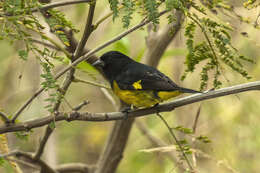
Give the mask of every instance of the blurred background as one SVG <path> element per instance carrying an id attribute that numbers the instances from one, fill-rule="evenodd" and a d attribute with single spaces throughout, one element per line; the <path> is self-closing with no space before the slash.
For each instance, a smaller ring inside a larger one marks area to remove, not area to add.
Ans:
<path id="1" fill-rule="evenodd" d="M 196 158 L 196 165 L 200 173 L 215 172 L 246 172 L 257 173 L 260 169 L 260 101 L 260 94 L 257 90 L 209 100 L 182 107 L 168 113 L 162 114 L 172 127 L 181 126 L 192 129 L 200 104 L 201 109 L 195 134 L 191 135 L 176 132 L 180 139 L 185 139 L 189 142 L 190 146 L 204 153 Z M 43 157 L 52 165 L 73 162 L 81 162 L 91 164 L 96 163 L 106 141 L 113 122 L 74 122 L 56 122 L 56 128 L 49 141 Z M 0 40 L 0 109 L 11 115 L 39 88 L 42 80 L 40 77 L 41 71 L 38 61 L 31 55 L 27 61 L 19 60 L 17 50 L 23 46 L 18 43 L 11 45 L 4 40 Z M 142 133 L 138 127 L 134 125 L 122 160 L 117 171 L 119 173 L 156 173 L 160 172 L 169 173 L 176 172 L 175 165 L 165 152 L 159 149 L 155 152 L 146 152 L 142 149 L 149 149 L 154 147 L 150 140 Z M 248 63 L 244 65 L 252 79 L 250 81 L 260 80 L 260 63 L 259 59 L 260 47 L 260 32 L 252 25 L 239 21 L 236 17 L 219 14 L 217 18 L 226 22 L 236 29 L 231 33 L 233 45 L 238 49 L 240 53 L 255 60 L 255 64 Z M 182 28 L 161 59 L 158 69 L 170 77 L 181 86 L 199 90 L 200 68 L 203 64 L 199 64 L 196 70 L 183 81 L 179 80 L 185 69 L 184 63 L 187 52 L 185 43 L 184 31 Z M 117 110 L 98 87 L 82 83 L 73 83 L 69 89 L 66 98 L 70 105 L 75 106 L 86 100 L 91 102 L 81 111 L 98 112 L 109 112 Z M 108 50 L 118 50 L 128 55 L 139 62 L 146 49 L 145 39 L 148 30 L 144 27 L 99 52 L 98 57 Z M 87 47 L 91 49 L 96 47 L 124 30 L 121 21 L 118 19 L 113 22 L 112 18 L 102 24 L 91 36 L 87 43 Z M 29 134 L 28 139 L 18 139 L 14 133 L 7 134 L 10 149 L 19 149 L 34 152 L 43 133 L 44 127 L 35 129 Z M 171 146 L 173 141 L 166 127 L 157 116 L 153 115 L 137 119 L 147 125 L 149 132 Z M 46 116 L 48 112 L 44 109 L 46 93 L 43 93 L 27 108 L 19 118 L 20 121 Z M 81 4 L 61 8 L 76 27 L 82 31 L 86 14 L 86 5 Z M 222 66 L 224 74 L 221 78 L 224 87 L 249 82 L 226 66 Z M 109 85 L 98 72 L 87 66 L 85 70 L 77 70 L 76 75 L 79 79 L 98 82 L 102 84 Z M 254 20 L 259 13 L 259 9 L 246 10 L 241 1 L 230 1 L 237 13 L 247 18 Z M 95 21 L 109 12 L 107 1 L 98 1 L 94 19 Z M 210 139 L 211 143 L 204 143 L 192 138 L 201 135 L 206 136 Z M 11 168 L 7 163 L 0 172 L 12 172 Z M 135 15 L 132 24 L 136 24 L 140 21 L 141 17 Z M 64 102 L 60 110 L 69 111 L 69 106 Z M 164 15 L 161 19 L 161 26 L 167 24 L 167 20 Z M 58 61 L 54 63 L 58 66 L 57 71 L 64 66 Z M 198 33 L 196 40 L 202 39 L 202 34 Z M 76 36 L 80 38 L 83 33 L 79 32 Z"/>

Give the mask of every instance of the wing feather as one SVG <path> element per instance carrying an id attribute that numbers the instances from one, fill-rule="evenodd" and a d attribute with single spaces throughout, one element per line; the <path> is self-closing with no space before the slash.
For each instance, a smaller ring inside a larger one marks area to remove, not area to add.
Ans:
<path id="1" fill-rule="evenodd" d="M 125 71 L 116 78 L 116 80 L 118 84 L 121 89 L 130 90 L 150 90 L 165 91 L 169 91 L 178 90 L 180 87 L 177 86 L 172 80 L 162 73 L 156 69 L 152 67 L 141 64 L 135 63 L 133 64 L 129 64 Z M 141 87 L 138 85 L 140 83 Z"/>

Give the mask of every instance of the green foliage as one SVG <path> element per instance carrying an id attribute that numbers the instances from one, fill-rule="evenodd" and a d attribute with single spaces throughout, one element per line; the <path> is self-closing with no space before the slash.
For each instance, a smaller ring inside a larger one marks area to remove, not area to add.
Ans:
<path id="1" fill-rule="evenodd" d="M 60 11 L 51 9 L 45 12 L 44 13 L 46 22 L 47 22 L 50 27 L 52 32 L 56 34 L 58 38 L 62 41 L 64 45 L 69 46 L 70 46 L 69 40 L 67 37 L 67 36 L 64 31 L 65 31 L 65 27 L 66 28 L 73 30 L 71 31 L 78 32 L 78 30 L 76 30 L 70 21 L 66 20 L 65 15 L 61 12 Z"/>
<path id="2" fill-rule="evenodd" d="M 200 90 L 205 89 L 208 83 L 209 77 L 209 72 L 212 71 L 214 72 L 214 77 L 213 84 L 214 88 L 219 88 L 222 84 L 218 77 L 223 73 L 221 73 L 222 65 L 224 64 L 228 66 L 233 70 L 241 75 L 247 79 L 250 79 L 250 77 L 246 71 L 243 66 L 243 62 L 252 62 L 252 60 L 241 55 L 240 56 L 238 52 L 231 43 L 231 37 L 229 33 L 232 29 L 232 28 L 217 22 L 207 17 L 199 18 L 195 13 L 191 13 L 187 16 L 192 20 L 186 25 L 185 32 L 185 36 L 187 37 L 186 44 L 189 52 L 187 54 L 185 63 L 186 65 L 186 69 L 184 75 L 182 76 L 182 80 L 186 78 L 187 74 L 194 71 L 196 65 L 203 61 L 207 63 L 203 66 L 200 74 L 201 78 L 201 83 Z M 194 44 L 194 38 L 196 26 L 198 26 L 205 38 L 200 43 Z"/>
<path id="3" fill-rule="evenodd" d="M 34 43 L 32 38 L 37 36 L 34 34 L 38 35 L 44 42 L 44 40 L 48 42 L 52 41 L 41 32 L 46 28 L 40 23 L 39 18 L 33 15 L 30 11 L 41 6 L 36 0 L 24 0 L 26 1 L 18 0 L 14 1 L 10 0 L 1 2 L 0 9 L 3 12 L 0 16 L 3 16 L 0 21 L 1 28 L 0 33 L 0 40 L 4 40 L 8 41 L 12 44 L 17 41 L 21 41 L 19 42 L 26 47 L 18 51 L 19 57 L 24 60 L 27 60 L 29 53 L 33 52 L 39 60 L 43 57 L 57 58 L 54 52 L 50 53 L 52 51 L 45 51 L 48 49 L 41 50 L 37 47 L 39 46 Z M 68 39 L 66 38 L 64 33 L 61 29 L 61 26 L 69 28 L 76 31 L 70 22 L 66 20 L 63 14 L 57 11 L 53 10 L 48 10 L 51 12 L 48 12 L 49 16 L 54 16 L 47 19 L 51 27 L 51 30 L 55 31 L 59 37 L 65 45 L 69 45 Z M 41 58 L 38 56 L 39 54 Z"/>
<path id="4" fill-rule="evenodd" d="M 20 0 L 4 0 L 6 1 L 1 1 L 1 6 L 0 6 L 3 10 L 4 13 L 0 15 L 3 16 L 12 16 L 21 15 L 29 13 L 31 9 L 37 7 L 39 4 L 37 0 L 29 0 L 31 1 L 25 0 L 26 1 Z"/>
<path id="5" fill-rule="evenodd" d="M 18 53 L 19 57 L 24 60 L 27 60 L 28 56 L 28 51 L 24 50 L 19 50 Z"/>
<path id="6" fill-rule="evenodd" d="M 148 18 L 148 20 L 151 20 L 153 24 L 159 24 L 159 13 L 158 8 L 161 2 L 157 2 L 157 0 L 143 0 L 139 1 L 135 0 L 122 0 L 122 1 L 121 5 L 118 0 L 109 0 L 110 7 L 113 13 L 113 20 L 118 17 L 119 17 L 119 10 L 123 9 L 122 10 L 122 19 L 123 27 L 127 28 L 129 26 L 132 19 L 132 16 L 135 11 L 138 11 L 138 13 Z"/>
<path id="7" fill-rule="evenodd" d="M 45 91 L 49 91 L 49 96 L 45 101 L 49 104 L 44 107 L 51 113 L 53 113 L 54 110 L 53 109 L 54 104 L 56 103 L 61 96 L 60 92 L 56 92 L 59 87 L 59 85 L 57 84 L 55 79 L 51 72 L 51 67 L 52 69 L 53 65 L 45 62 L 42 62 L 41 65 L 43 68 L 44 73 L 40 75 L 44 80 L 41 84 Z"/>
<path id="8" fill-rule="evenodd" d="M 144 0 L 144 8 L 147 13 L 147 15 L 148 19 L 152 21 L 154 25 L 155 24 L 158 24 L 159 22 L 159 21 L 158 15 L 159 17 L 158 7 L 157 9 L 158 5 L 156 1 L 157 0 Z"/>
<path id="9" fill-rule="evenodd" d="M 209 143 L 212 141 L 206 136 L 201 135 L 197 137 L 196 138 L 196 139 L 204 143 Z"/>
<path id="10" fill-rule="evenodd" d="M 29 136 L 28 132 L 24 131 L 18 131 L 20 132 L 16 132 L 14 133 L 17 138 L 23 141 L 28 141 L 29 137 Z"/>
<path id="11" fill-rule="evenodd" d="M 189 128 L 186 128 L 182 126 L 178 126 L 173 128 L 175 129 L 173 130 L 176 130 L 185 134 L 192 134 L 193 132 L 193 130 Z"/>
<path id="12" fill-rule="evenodd" d="M 55 129 L 56 125 L 55 121 L 51 121 L 53 122 L 49 123 L 49 127 L 52 129 Z"/>
<path id="13" fill-rule="evenodd" d="M 186 70 L 181 79 L 184 80 L 188 74 L 194 72 L 196 65 L 202 62 L 205 62 L 200 73 L 201 82 L 200 89 L 204 89 L 208 86 L 209 80 L 209 74 L 213 74 L 212 84 L 215 88 L 219 88 L 222 83 L 219 79 L 223 72 L 223 66 L 228 66 L 234 71 L 242 75 L 244 78 L 249 79 L 250 77 L 242 65 L 246 62 L 252 62 L 252 60 L 243 56 L 232 46 L 231 41 L 230 32 L 232 32 L 232 28 L 215 21 L 210 18 L 205 16 L 208 13 L 203 7 L 192 1 L 172 0 L 167 0 L 163 2 L 152 0 L 138 1 L 138 2 L 122 0 L 122 5 L 124 10 L 124 14 L 122 18 L 123 24 L 124 27 L 128 27 L 130 23 L 135 8 L 140 8 L 139 13 L 145 16 L 155 24 L 159 24 L 159 13 L 158 8 L 161 3 L 165 4 L 164 8 L 169 11 L 176 10 L 182 11 L 188 19 L 185 29 L 186 43 L 188 50 L 185 63 L 186 65 Z M 215 8 L 224 6 L 222 0 L 215 0 L 213 1 L 202 1 L 203 5 L 215 13 Z M 114 15 L 114 18 L 117 17 L 120 9 L 119 5 L 119 1 L 109 1 L 112 10 Z M 194 35 L 197 34 L 197 26 L 205 38 L 196 42 Z M 173 23 L 176 19 L 171 12 L 168 16 L 169 23 Z M 195 9 L 194 13 L 190 13 L 187 7 L 190 6 Z M 200 12 L 204 16 L 200 17 L 195 13 Z M 252 4 L 255 2 L 251 2 L 247 4 Z"/>
<path id="14" fill-rule="evenodd" d="M 180 9 L 184 9 L 184 6 L 181 0 L 166 0 L 165 2 L 166 8 L 167 10 Z"/>
<path id="15" fill-rule="evenodd" d="M 260 3 L 255 0 L 249 0 L 243 3 L 244 7 L 248 9 L 252 9 L 258 7 L 260 4 Z"/>
<path id="16" fill-rule="evenodd" d="M 117 16 L 118 18 L 118 10 L 119 12 L 118 8 L 118 4 L 119 4 L 118 0 L 108 0 L 110 5 L 110 7 L 113 12 L 113 21 Z"/>
<path id="17" fill-rule="evenodd" d="M 192 154 L 192 151 L 190 146 L 188 142 L 184 139 L 178 141 L 181 146 L 182 146 L 183 152 L 187 155 Z M 179 152 L 181 152 L 181 148 L 177 145 L 176 146 L 177 149 L 175 149 Z M 183 160 L 184 160 L 183 156 L 180 156 L 180 159 Z"/>
<path id="18" fill-rule="evenodd" d="M 6 162 L 6 161 L 3 157 L 2 158 L 0 154 L 0 167 L 3 167 Z"/>
<path id="19" fill-rule="evenodd" d="M 123 10 L 124 14 L 122 18 L 123 27 L 127 28 L 129 26 L 130 22 L 131 18 L 132 20 L 132 15 L 135 9 L 134 7 L 135 5 L 133 1 L 129 0 L 123 0 L 122 6 L 123 4 Z"/>

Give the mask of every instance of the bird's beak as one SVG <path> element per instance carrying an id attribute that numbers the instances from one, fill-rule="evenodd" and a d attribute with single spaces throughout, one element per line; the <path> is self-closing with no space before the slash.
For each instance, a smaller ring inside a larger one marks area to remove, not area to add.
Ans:
<path id="1" fill-rule="evenodd" d="M 104 61 L 103 61 L 99 59 L 92 64 L 94 67 L 104 67 L 105 64 Z"/>

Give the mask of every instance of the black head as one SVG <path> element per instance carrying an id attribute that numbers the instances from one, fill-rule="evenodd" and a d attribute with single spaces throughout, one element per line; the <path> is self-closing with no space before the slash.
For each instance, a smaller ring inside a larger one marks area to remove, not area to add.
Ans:
<path id="1" fill-rule="evenodd" d="M 92 64 L 95 66 L 97 66 L 101 67 L 104 72 L 105 75 L 111 83 L 115 78 L 115 77 L 123 71 L 125 66 L 129 64 L 130 63 L 134 62 L 132 59 L 125 55 L 117 51 L 109 51 L 101 56 L 99 60 Z"/>

